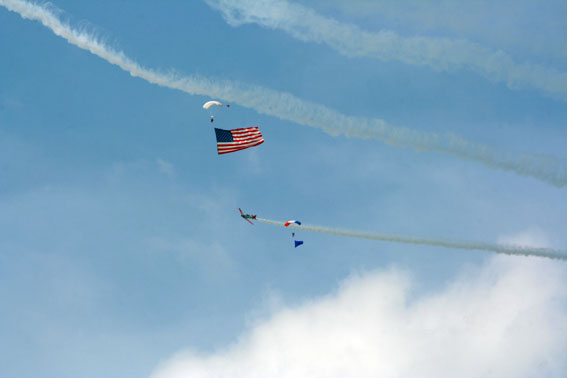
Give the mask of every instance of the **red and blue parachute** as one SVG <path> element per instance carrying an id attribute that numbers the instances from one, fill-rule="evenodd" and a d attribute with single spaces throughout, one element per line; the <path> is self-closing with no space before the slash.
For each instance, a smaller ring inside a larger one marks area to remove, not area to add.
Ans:
<path id="1" fill-rule="evenodd" d="M 287 227 L 292 224 L 302 225 L 301 224 L 301 222 L 297 220 L 291 220 L 286 222 L 285 222 L 284 226 Z"/>

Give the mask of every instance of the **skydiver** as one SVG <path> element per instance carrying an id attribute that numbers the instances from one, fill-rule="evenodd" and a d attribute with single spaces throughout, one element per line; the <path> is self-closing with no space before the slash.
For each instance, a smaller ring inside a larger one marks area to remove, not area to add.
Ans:
<path id="1" fill-rule="evenodd" d="M 214 118 L 212 115 L 210 118 L 210 122 L 213 123 L 214 122 Z"/>

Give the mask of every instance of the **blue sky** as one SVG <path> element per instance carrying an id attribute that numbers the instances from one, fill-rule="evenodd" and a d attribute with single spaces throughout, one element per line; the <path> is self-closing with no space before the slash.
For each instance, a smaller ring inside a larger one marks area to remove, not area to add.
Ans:
<path id="1" fill-rule="evenodd" d="M 43 377 L 312 376 L 467 376 L 486 376 L 561 376 L 567 372 L 567 265 L 563 261 L 363 240 L 297 231 L 304 245 L 295 250 L 289 230 L 264 224 L 249 225 L 238 217 L 238 207 L 267 219 L 288 220 L 353 230 L 566 249 L 567 194 L 566 189 L 567 50 L 563 2 L 468 2 L 458 6 L 440 2 L 386 1 L 308 2 L 211 0 L 200 2 L 56 1 L 47 12 L 93 40 L 166 78 L 192 78 L 183 91 L 152 84 L 61 38 L 39 22 L 26 19 L 7 9 L 28 2 L 2 0 L 0 10 L 0 249 L 0 376 Z M 267 141 L 259 147 L 218 157 L 208 112 L 200 106 L 212 97 L 232 103 L 230 109 L 217 109 L 215 125 L 224 129 L 258 125 Z M 478 145 L 470 158 L 444 139 L 450 132 Z M 387 125 L 387 133 L 374 133 L 379 125 Z M 535 155 L 545 155 L 541 164 L 534 163 Z"/>

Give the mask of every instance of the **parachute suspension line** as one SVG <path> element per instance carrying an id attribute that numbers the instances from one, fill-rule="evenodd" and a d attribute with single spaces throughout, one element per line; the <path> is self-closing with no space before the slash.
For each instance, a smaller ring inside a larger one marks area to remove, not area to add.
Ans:
<path id="1" fill-rule="evenodd" d="M 223 104 L 220 102 L 215 100 L 211 100 L 204 103 L 202 107 L 207 110 L 208 110 L 215 106 L 218 107 L 223 107 Z M 214 121 L 214 116 L 211 112 L 210 117 L 210 122 L 213 123 Z M 226 104 L 226 108 L 230 108 L 230 104 Z"/>

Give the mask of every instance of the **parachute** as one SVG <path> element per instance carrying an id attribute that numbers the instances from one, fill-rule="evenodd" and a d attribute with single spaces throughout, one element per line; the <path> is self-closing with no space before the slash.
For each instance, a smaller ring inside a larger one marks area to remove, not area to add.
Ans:
<path id="1" fill-rule="evenodd" d="M 210 101 L 205 102 L 202 107 L 207 110 L 214 106 L 223 107 L 223 105 L 221 102 L 214 100 Z M 214 116 L 212 113 L 210 116 L 210 121 L 211 123 L 214 122 Z M 226 107 L 229 108 L 230 106 L 230 104 L 226 104 Z M 214 113 L 212 110 L 210 111 L 213 113 Z"/>
<path id="2" fill-rule="evenodd" d="M 297 220 L 290 220 L 286 222 L 285 221 L 284 226 L 287 227 L 293 224 L 300 226 L 301 224 L 301 222 Z M 292 232 L 292 238 L 294 238 L 294 242 L 295 248 L 303 244 L 303 241 L 295 240 L 295 232 Z"/>
<path id="3" fill-rule="evenodd" d="M 223 106 L 223 104 L 217 101 L 209 101 L 204 104 L 203 103 L 203 108 L 206 109 L 208 109 L 215 105 L 221 107 Z"/>
<path id="4" fill-rule="evenodd" d="M 302 225 L 301 224 L 301 222 L 296 220 L 291 220 L 286 222 L 285 222 L 284 226 L 287 227 L 292 224 Z"/>

